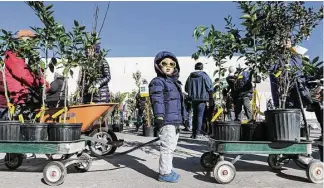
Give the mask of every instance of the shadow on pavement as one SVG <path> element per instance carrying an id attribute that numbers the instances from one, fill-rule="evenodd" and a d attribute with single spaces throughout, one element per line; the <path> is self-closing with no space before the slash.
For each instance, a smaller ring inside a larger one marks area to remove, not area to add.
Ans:
<path id="1" fill-rule="evenodd" d="M 282 178 L 290 180 L 303 182 L 310 183 L 309 180 L 303 177 L 298 176 L 290 175 L 280 172 L 276 174 L 277 176 Z"/>
<path id="2" fill-rule="evenodd" d="M 0 171 L 7 172 L 32 172 L 36 173 L 43 172 L 43 170 L 49 161 L 47 159 L 43 158 L 37 158 L 35 159 L 25 159 L 23 162 L 22 166 L 21 166 L 15 170 L 10 170 L 5 166 L 4 161 L 1 162 L 0 165 L 1 163 Z"/>
<path id="3" fill-rule="evenodd" d="M 118 168 L 130 168 L 137 172 L 142 174 L 148 177 L 155 179 L 157 178 L 157 172 L 149 168 L 145 165 L 140 162 L 141 161 L 145 161 L 147 160 L 143 159 L 133 156 L 127 154 L 125 155 L 117 157 L 119 158 L 107 159 L 103 159 L 107 162 Z M 121 167 L 124 166 L 126 167 Z"/>

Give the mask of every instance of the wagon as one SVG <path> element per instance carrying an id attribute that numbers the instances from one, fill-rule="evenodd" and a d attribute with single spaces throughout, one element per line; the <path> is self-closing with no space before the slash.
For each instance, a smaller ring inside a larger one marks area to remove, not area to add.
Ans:
<path id="1" fill-rule="evenodd" d="M 322 162 L 318 160 L 314 160 L 311 156 L 312 152 L 312 141 L 302 141 L 297 143 L 281 142 L 257 141 L 233 141 L 215 140 L 210 138 L 208 143 L 211 151 L 205 153 L 201 156 L 200 163 L 205 169 L 213 171 L 214 177 L 219 184 L 227 184 L 234 180 L 236 174 L 236 170 L 234 165 L 244 154 L 269 154 L 267 161 L 269 166 L 274 170 L 279 170 L 292 159 L 298 166 L 306 170 L 307 179 L 314 183 L 323 183 L 323 168 L 324 166 Z M 237 157 L 230 162 L 224 159 L 227 154 L 237 155 Z"/>
<path id="2" fill-rule="evenodd" d="M 96 156 L 112 155 L 116 151 L 117 147 L 122 145 L 123 140 L 118 140 L 117 136 L 113 131 L 111 125 L 111 116 L 113 112 L 118 105 L 118 103 L 101 103 L 99 104 L 93 104 L 77 105 L 69 106 L 66 115 L 66 123 L 82 123 L 81 131 L 84 136 L 87 136 L 108 141 L 109 142 L 113 142 L 113 144 L 103 144 L 94 140 L 86 142 L 91 151 L 91 155 Z M 61 122 L 65 114 L 61 108 L 53 108 L 49 109 L 46 109 L 44 117 L 39 122 Z M 90 140 L 89 138 L 86 139 Z"/>

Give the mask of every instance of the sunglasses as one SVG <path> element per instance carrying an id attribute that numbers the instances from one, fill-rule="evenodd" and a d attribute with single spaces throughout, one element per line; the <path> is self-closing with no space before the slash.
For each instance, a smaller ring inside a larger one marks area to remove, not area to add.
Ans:
<path id="1" fill-rule="evenodd" d="M 160 64 L 160 66 L 164 67 L 168 67 L 175 68 L 176 67 L 176 63 L 174 62 L 168 62 L 170 63 L 162 61 Z"/>

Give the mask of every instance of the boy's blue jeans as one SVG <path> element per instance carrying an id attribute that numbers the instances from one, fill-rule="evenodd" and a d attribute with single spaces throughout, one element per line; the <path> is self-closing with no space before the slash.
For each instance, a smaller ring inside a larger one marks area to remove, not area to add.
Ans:
<path id="1" fill-rule="evenodd" d="M 159 169 L 159 174 L 162 175 L 167 175 L 171 173 L 173 166 L 172 162 L 173 160 L 173 154 L 176 148 L 179 136 L 179 134 L 176 129 L 177 129 L 176 126 L 172 125 L 164 125 L 160 130 L 159 136 L 160 140 L 160 150 Z"/>

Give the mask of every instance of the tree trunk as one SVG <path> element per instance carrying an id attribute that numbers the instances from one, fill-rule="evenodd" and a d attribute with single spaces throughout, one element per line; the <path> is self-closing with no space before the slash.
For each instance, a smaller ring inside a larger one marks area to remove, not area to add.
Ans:
<path id="1" fill-rule="evenodd" d="M 1 71 L 2 73 L 4 86 L 4 90 L 7 103 L 8 105 L 10 102 L 8 95 L 8 92 L 6 80 L 5 71 L 5 63 L 3 66 L 3 70 Z M 10 109 L 8 109 L 8 117 L 11 122 L 12 119 L 12 114 L 10 113 Z"/>

